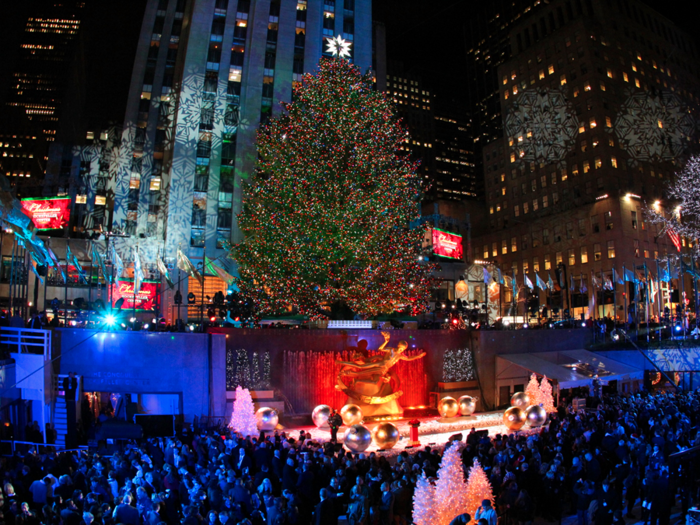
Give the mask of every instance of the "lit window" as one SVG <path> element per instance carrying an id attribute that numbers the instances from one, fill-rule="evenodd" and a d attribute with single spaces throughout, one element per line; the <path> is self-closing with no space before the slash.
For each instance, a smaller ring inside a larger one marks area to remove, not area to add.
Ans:
<path id="1" fill-rule="evenodd" d="M 658 128 L 663 129 L 663 124 L 662 120 L 658 119 L 660 120 L 657 120 L 657 124 Z"/>
<path id="2" fill-rule="evenodd" d="M 641 88 L 640 83 L 638 78 L 635 78 L 635 85 L 637 88 Z"/>
<path id="3" fill-rule="evenodd" d="M 588 262 L 588 258 L 587 247 L 583 245 L 580 249 L 580 258 L 581 264 L 587 264 Z"/>
<path id="4" fill-rule="evenodd" d="M 568 264 L 569 266 L 573 266 L 576 264 L 576 260 L 575 251 L 574 249 L 569 249 L 568 252 Z"/>
<path id="5" fill-rule="evenodd" d="M 631 65 L 633 71 L 636 72 L 637 72 L 637 68 L 635 64 L 633 62 Z"/>
<path id="6" fill-rule="evenodd" d="M 241 66 L 232 66 L 230 67 L 229 76 L 229 81 L 232 82 L 241 82 L 242 68 Z"/>
<path id="7" fill-rule="evenodd" d="M 517 217 L 520 215 L 520 209 L 519 205 L 515 205 L 514 208 L 514 216 Z"/>
<path id="8" fill-rule="evenodd" d="M 579 132 L 580 134 L 585 132 L 586 130 L 585 128 L 585 124 L 581 124 L 579 127 Z"/>
<path id="9" fill-rule="evenodd" d="M 564 74 L 560 76 L 560 84 L 561 86 L 565 86 L 567 83 L 566 75 Z"/>
<path id="10" fill-rule="evenodd" d="M 602 162 L 601 157 L 595 157 L 594 162 L 595 169 L 600 169 L 602 166 Z"/>
<path id="11" fill-rule="evenodd" d="M 584 174 L 589 172 L 590 170 L 590 166 L 589 161 L 585 160 L 587 161 L 583 161 L 583 172 Z"/>
<path id="12" fill-rule="evenodd" d="M 594 260 L 597 261 L 603 260 L 602 259 L 601 245 L 599 243 L 595 243 L 594 246 Z"/>
<path id="13" fill-rule="evenodd" d="M 607 70 L 607 76 L 612 79 L 613 77 L 613 73 L 611 69 L 609 67 Z"/>
<path id="14" fill-rule="evenodd" d="M 511 238 L 511 252 L 517 252 L 517 236 L 516 238 L 515 236 Z"/>
<path id="15" fill-rule="evenodd" d="M 508 79 L 506 75 L 504 75 L 503 78 L 503 85 L 506 85 L 508 81 Z"/>
<path id="16" fill-rule="evenodd" d="M 614 240 L 608 240 L 607 243 L 607 255 L 608 259 L 614 259 L 615 257 L 615 247 Z"/>
<path id="17" fill-rule="evenodd" d="M 513 95 L 517 95 L 518 91 L 518 87 L 517 85 L 513 85 L 512 89 Z"/>
<path id="18" fill-rule="evenodd" d="M 86 204 L 87 200 L 87 196 L 84 194 L 82 195 L 76 195 L 76 204 Z"/>
<path id="19" fill-rule="evenodd" d="M 548 74 L 550 74 L 550 75 L 554 73 L 554 66 L 550 64 L 548 68 Z"/>
<path id="20" fill-rule="evenodd" d="M 508 253 L 508 249 L 507 242 L 504 238 L 504 240 L 502 240 L 502 244 L 501 248 L 502 254 L 506 254 Z"/>
<path id="21" fill-rule="evenodd" d="M 611 159 L 611 165 L 613 168 L 617 168 L 618 166 L 616 157 L 612 156 Z"/>
<path id="22" fill-rule="evenodd" d="M 150 191 L 160 191 L 161 187 L 161 178 L 159 177 L 153 177 L 150 181 Z"/>
<path id="23" fill-rule="evenodd" d="M 600 87 L 601 91 L 606 91 L 606 87 L 604 83 L 602 82 L 600 82 Z"/>
<path id="24" fill-rule="evenodd" d="M 543 79 L 545 78 L 545 74 L 543 69 L 539 70 L 539 79 Z"/>
<path id="25" fill-rule="evenodd" d="M 605 123 L 607 128 L 612 128 L 612 121 L 610 117 L 608 116 L 606 116 L 605 119 Z"/>
<path id="26" fill-rule="evenodd" d="M 621 73 L 623 74 L 623 79 L 626 83 L 627 82 L 629 81 L 628 76 L 626 72 Z"/>
<path id="27" fill-rule="evenodd" d="M 551 261 L 549 253 L 544 256 L 544 270 L 550 270 L 551 268 Z"/>
<path id="28" fill-rule="evenodd" d="M 542 198 L 542 206 L 543 208 L 547 208 L 548 206 L 548 196 L 546 195 L 545 194 Z"/>
<path id="29" fill-rule="evenodd" d="M 489 249 L 488 244 L 485 244 L 483 248 L 483 255 L 484 259 L 487 259 L 489 256 Z"/>
<path id="30" fill-rule="evenodd" d="M 574 98 L 578 97 L 579 93 L 579 88 L 574 86 L 573 93 Z"/>
<path id="31" fill-rule="evenodd" d="M 495 257 L 499 254 L 498 253 L 497 242 L 493 242 L 492 245 L 492 256 Z"/>
<path id="32" fill-rule="evenodd" d="M 590 83 L 587 82 L 584 86 L 584 91 L 589 92 L 587 91 L 591 91 L 591 88 Z"/>
<path id="33" fill-rule="evenodd" d="M 95 197 L 95 205 L 106 205 L 106 198 L 107 197 L 98 195 L 98 196 Z"/>

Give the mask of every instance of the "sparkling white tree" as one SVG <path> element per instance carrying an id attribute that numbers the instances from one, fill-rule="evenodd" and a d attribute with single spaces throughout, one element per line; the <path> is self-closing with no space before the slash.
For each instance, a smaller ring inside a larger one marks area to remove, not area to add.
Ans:
<path id="1" fill-rule="evenodd" d="M 435 494 L 436 488 L 423 473 L 417 482 L 413 498 L 413 523 L 416 525 L 431 525 L 436 522 L 436 505 Z"/>
<path id="2" fill-rule="evenodd" d="M 255 414 L 255 410 L 251 395 L 248 389 L 238 386 L 236 389 L 236 397 L 234 402 L 232 415 L 228 426 L 234 431 L 246 436 L 254 436 L 259 434 Z"/>
<path id="3" fill-rule="evenodd" d="M 465 510 L 462 512 L 468 512 L 473 519 L 482 501 L 487 499 L 491 501 L 494 509 L 495 503 L 492 488 L 489 480 L 483 468 L 476 457 L 469 472 L 465 496 Z"/>
<path id="4" fill-rule="evenodd" d="M 674 180 L 667 188 L 667 193 L 671 203 L 671 209 L 664 209 L 656 204 L 646 208 L 646 214 L 650 222 L 655 223 L 661 230 L 660 234 L 667 233 L 690 239 L 700 239 L 700 185 L 698 181 L 700 177 L 700 156 L 696 156 L 689 159 L 684 169 L 677 173 Z M 700 244 L 696 242 L 692 245 L 696 255 L 700 255 Z"/>
<path id="5" fill-rule="evenodd" d="M 441 462 L 435 489 L 435 514 L 433 523 L 437 525 L 448 525 L 457 515 L 467 512 L 467 488 L 462 467 L 461 450 L 458 442 L 454 442 L 445 451 Z"/>
<path id="6" fill-rule="evenodd" d="M 530 377 L 530 379 L 525 391 L 528 396 L 530 401 L 530 405 L 538 405 L 540 402 L 540 385 L 537 379 L 537 375 L 533 373 Z"/>
<path id="7" fill-rule="evenodd" d="M 540 393 L 539 404 L 541 404 L 548 414 L 556 411 L 552 391 L 552 386 L 548 379 L 544 375 L 540 384 Z"/>

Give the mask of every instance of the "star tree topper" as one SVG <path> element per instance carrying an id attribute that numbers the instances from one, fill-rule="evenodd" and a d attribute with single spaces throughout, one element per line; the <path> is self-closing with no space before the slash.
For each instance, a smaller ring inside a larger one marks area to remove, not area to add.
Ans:
<path id="1" fill-rule="evenodd" d="M 351 42 L 345 40 L 339 35 L 334 38 L 329 38 L 327 44 L 327 51 L 333 55 L 342 58 L 350 57 L 350 48 Z"/>

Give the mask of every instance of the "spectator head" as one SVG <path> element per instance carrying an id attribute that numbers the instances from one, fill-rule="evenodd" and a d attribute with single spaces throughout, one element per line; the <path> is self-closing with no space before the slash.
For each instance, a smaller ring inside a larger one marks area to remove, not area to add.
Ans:
<path id="1" fill-rule="evenodd" d="M 212 510 L 211 510 L 208 515 L 209 523 L 211 524 L 215 524 L 218 520 L 218 515 L 216 511 Z"/>
<path id="2" fill-rule="evenodd" d="M 330 495 L 330 494 L 327 488 L 322 488 L 320 491 L 320 495 L 321 501 L 327 500 Z"/>
<path id="3" fill-rule="evenodd" d="M 485 508 L 490 508 L 491 506 L 491 501 L 488 499 L 484 499 L 482 502 L 482 506 Z"/>
<path id="4" fill-rule="evenodd" d="M 84 512 L 83 515 L 83 521 L 86 525 L 90 525 L 92 524 L 94 520 L 94 516 L 92 513 L 88 512 Z"/>

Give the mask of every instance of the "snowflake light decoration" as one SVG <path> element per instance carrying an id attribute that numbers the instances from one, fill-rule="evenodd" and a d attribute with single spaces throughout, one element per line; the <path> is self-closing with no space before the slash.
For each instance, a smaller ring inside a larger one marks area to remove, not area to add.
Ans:
<path id="1" fill-rule="evenodd" d="M 578 121 L 573 111 L 573 107 L 566 97 L 563 91 L 556 89 L 533 89 L 523 91 L 517 100 L 512 105 L 506 116 L 505 123 L 506 135 L 512 139 L 511 150 L 519 161 L 534 161 L 557 162 L 562 161 L 574 142 L 578 132 Z"/>
<path id="2" fill-rule="evenodd" d="M 334 38 L 329 38 L 327 44 L 327 52 L 331 53 L 333 56 L 337 56 L 340 58 L 350 58 L 350 48 L 351 42 L 345 40 L 339 35 Z"/>
<path id="3" fill-rule="evenodd" d="M 631 94 L 622 106 L 613 129 L 607 130 L 616 134 L 622 147 L 626 149 L 632 158 L 637 161 L 662 160 L 673 160 L 682 154 L 694 134 L 696 125 L 695 120 L 677 95 L 664 91 L 658 95 L 651 95 L 645 91 Z"/>

